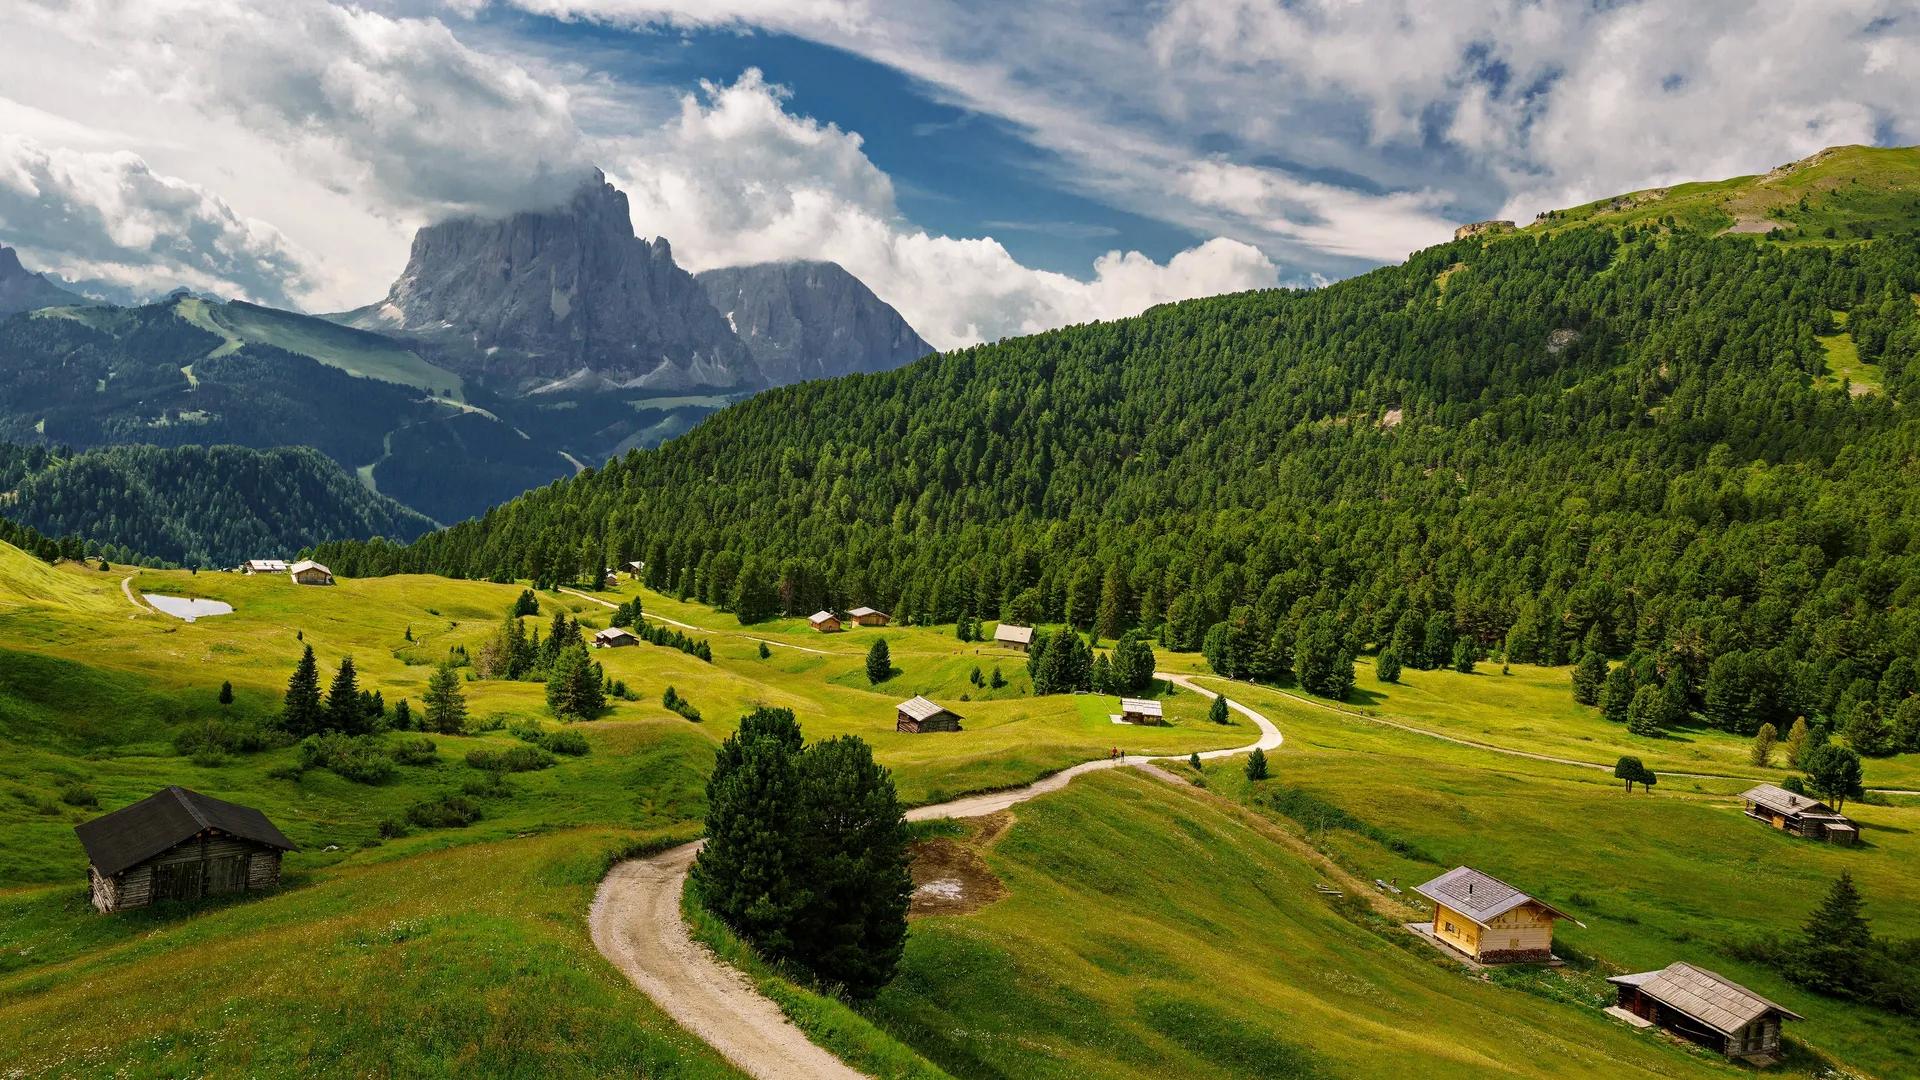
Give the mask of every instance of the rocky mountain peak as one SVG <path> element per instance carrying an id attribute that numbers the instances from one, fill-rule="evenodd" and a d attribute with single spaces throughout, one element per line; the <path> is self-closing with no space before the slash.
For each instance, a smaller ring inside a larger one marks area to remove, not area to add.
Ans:
<path id="1" fill-rule="evenodd" d="M 702 271 L 697 277 L 715 307 L 723 313 L 769 381 L 779 384 L 851 373 L 886 370 L 906 364 L 933 350 L 894 309 L 874 294 L 864 283 L 836 263 L 820 261 L 789 261 Z"/>
<path id="2" fill-rule="evenodd" d="M 21 263 L 15 249 L 0 244 L 0 317 L 46 307 L 66 306 L 90 303 L 85 298 L 54 285 L 39 274 L 29 270 Z"/>

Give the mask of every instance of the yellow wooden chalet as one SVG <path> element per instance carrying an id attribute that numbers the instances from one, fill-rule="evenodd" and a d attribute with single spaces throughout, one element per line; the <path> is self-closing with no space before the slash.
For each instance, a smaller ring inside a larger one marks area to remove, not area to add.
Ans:
<path id="1" fill-rule="evenodd" d="M 1553 923 L 1561 918 L 1576 922 L 1572 917 L 1487 874 L 1462 865 L 1414 889 L 1435 905 L 1432 933 L 1437 940 L 1478 962 L 1487 964 L 1543 962 L 1551 959 Z"/>

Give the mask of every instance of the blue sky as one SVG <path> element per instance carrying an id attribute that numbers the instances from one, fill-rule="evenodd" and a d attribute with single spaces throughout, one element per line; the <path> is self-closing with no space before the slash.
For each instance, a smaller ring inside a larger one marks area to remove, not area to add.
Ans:
<path id="1" fill-rule="evenodd" d="M 1402 259 L 1471 219 L 1515 217 L 1646 187 L 1762 171 L 1837 143 L 1920 143 L 1920 20 L 1912 1 L 1662 0 L 1378 0 L 624 0 L 146 0 L 136 6 L 79 0 L 0 0 L 9 36 L 0 70 L 0 235 L 29 265 L 137 291 L 187 287 L 313 310 L 339 310 L 379 299 L 404 263 L 412 231 L 434 219 L 552 207 L 596 164 L 628 194 L 637 232 L 666 236 L 687 269 L 798 257 L 840 261 L 942 347 L 1136 312 L 1156 303 L 1241 289 L 1322 283 Z"/>

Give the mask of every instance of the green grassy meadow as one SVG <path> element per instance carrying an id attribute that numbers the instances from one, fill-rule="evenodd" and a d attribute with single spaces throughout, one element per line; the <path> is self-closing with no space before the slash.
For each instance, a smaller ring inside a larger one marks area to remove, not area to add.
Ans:
<path id="1" fill-rule="evenodd" d="M 294 768 L 293 747 L 196 760 L 174 740 L 220 714 L 219 683 L 232 680 L 234 720 L 272 717 L 303 644 L 313 644 L 325 679 L 351 653 L 364 687 L 418 705 L 431 663 L 489 637 L 521 587 L 411 575 L 301 588 L 284 577 L 52 566 L 0 545 L 0 847 L 0 1055 L 17 1075 L 733 1075 L 597 956 L 584 915 L 610 857 L 698 835 L 714 745 L 758 704 L 792 707 L 809 737 L 860 734 L 914 804 L 1021 783 L 1109 750 L 1178 755 L 1253 741 L 1251 723 L 1210 724 L 1202 694 L 1169 692 L 1167 728 L 1115 726 L 1116 700 L 1094 695 L 1032 697 L 1023 653 L 957 640 L 950 625 L 813 633 L 801 619 L 753 625 L 625 583 L 596 596 L 541 592 L 541 624 L 563 609 L 597 628 L 626 597 L 710 640 L 714 663 L 648 644 L 593 654 L 638 696 L 579 726 L 591 751 L 486 789 L 475 824 L 380 834 L 413 804 L 467 791 L 486 775 L 464 763 L 467 751 L 519 745 L 508 731 L 433 738 L 438 758 L 376 786 Z M 1250 792 L 1235 759 L 1208 765 L 1203 791 L 1128 772 L 1092 775 L 1013 811 L 1011 827 L 967 840 L 1009 893 L 971 914 L 917 918 L 900 979 L 859 1011 L 790 985 L 704 931 L 817 1035 L 871 1071 L 888 1076 L 1381 1076 L 1466 1068 L 1503 1075 L 1732 1075 L 1720 1061 L 1608 1022 L 1595 1009 L 1597 971 L 1701 961 L 1808 1015 L 1789 1035 L 1872 1076 L 1914 1075 L 1898 1049 L 1913 1042 L 1913 1024 L 1808 994 L 1727 954 L 1731 941 L 1794 930 L 1840 868 L 1853 870 L 1881 934 L 1920 935 L 1920 800 L 1856 807 L 1866 843 L 1851 852 L 1795 841 L 1744 820 L 1731 796 L 1750 778 L 1786 775 L 1746 764 L 1745 741 L 1703 730 L 1638 740 L 1571 701 L 1565 668 L 1404 673 L 1401 685 L 1380 686 L 1363 662 L 1353 701 L 1335 706 L 1282 690 L 1210 681 L 1276 720 L 1288 741 L 1272 758 L 1276 777 Z M 272 895 L 100 917 L 88 905 L 74 824 L 174 783 L 262 808 L 299 846 Z M 1473 863 L 1580 915 L 1560 940 L 1596 965 L 1572 975 L 1475 979 L 1395 928 L 1392 904 L 1332 906 L 1311 890 L 1316 880 L 1423 879 L 1456 862 Z M 473 720 L 552 727 L 538 683 L 466 682 Z M 1634 751 L 1658 771 L 1726 774 L 1737 781 L 1666 776 L 1654 795 L 1627 797 L 1604 772 L 1499 753 L 1492 746 L 1597 763 Z M 961 713 L 964 732 L 910 737 L 893 731 L 895 703 L 918 692 Z M 121 580 L 133 591 L 225 600 L 236 613 L 187 624 L 130 604 Z M 1868 762 L 1869 784 L 1920 787 L 1920 756 Z M 876 636 L 887 639 L 896 673 L 876 687 L 866 681 L 865 653 Z M 705 715 L 695 725 L 660 704 L 669 684 Z M 1161 654 L 1162 670 L 1204 672 L 1198 656 Z M 1782 1074 L 1804 1074 L 1815 1058 L 1804 1052 Z M 999 665 L 1006 687 L 974 684 Z"/>

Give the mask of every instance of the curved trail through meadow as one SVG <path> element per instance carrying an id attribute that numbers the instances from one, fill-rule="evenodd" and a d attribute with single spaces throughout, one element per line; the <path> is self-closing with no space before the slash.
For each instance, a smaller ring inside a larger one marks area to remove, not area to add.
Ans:
<path id="1" fill-rule="evenodd" d="M 713 1047 L 733 1065 L 761 1080 L 800 1078 L 858 1078 L 864 1076 L 815 1044 L 739 972 L 693 940 L 680 908 L 687 875 L 702 842 L 695 841 L 652 856 L 618 863 L 601 883 L 588 915 L 591 935 L 597 949 L 677 1023 Z M 975 817 L 993 813 L 1066 786 L 1076 775 L 1130 765 L 1165 775 L 1151 762 L 1186 759 L 1184 755 L 1129 755 L 1120 759 L 1102 758 L 1080 764 L 1021 787 L 965 797 L 908 811 L 908 820 Z M 1229 706 L 1256 724 L 1261 738 L 1246 746 L 1200 753 L 1205 760 L 1280 748 L 1284 737 L 1267 716 L 1230 699 Z M 1181 675 L 1156 671 L 1155 676 L 1211 699 L 1218 695 Z"/>
<path id="2" fill-rule="evenodd" d="M 716 630 L 668 618 L 653 612 L 646 612 L 643 617 L 687 630 L 708 634 L 716 634 L 741 637 L 768 645 L 821 655 L 834 655 L 827 650 L 818 649 L 726 630 Z M 557 591 L 613 609 L 618 609 L 619 605 L 571 588 L 561 587 Z"/>

